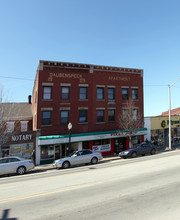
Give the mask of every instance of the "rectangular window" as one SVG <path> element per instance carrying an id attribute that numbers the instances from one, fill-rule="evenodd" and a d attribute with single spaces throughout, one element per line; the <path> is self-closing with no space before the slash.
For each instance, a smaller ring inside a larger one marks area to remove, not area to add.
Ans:
<path id="1" fill-rule="evenodd" d="M 115 89 L 113 88 L 108 88 L 108 100 L 115 100 Z"/>
<path id="2" fill-rule="evenodd" d="M 124 100 L 128 100 L 128 88 L 123 88 L 122 91 L 122 99 Z"/>
<path id="3" fill-rule="evenodd" d="M 114 122 L 115 120 L 115 110 L 108 110 L 108 121 L 110 122 Z"/>
<path id="4" fill-rule="evenodd" d="M 138 119 L 138 109 L 133 109 L 133 120 L 137 121 Z"/>
<path id="5" fill-rule="evenodd" d="M 80 87 L 79 90 L 79 96 L 80 100 L 86 100 L 87 98 L 87 87 Z"/>
<path id="6" fill-rule="evenodd" d="M 65 110 L 61 111 L 60 115 L 61 113 L 60 118 L 61 122 L 60 120 L 61 124 L 68 124 L 69 120 L 69 111 Z"/>
<path id="7" fill-rule="evenodd" d="M 122 112 L 122 120 L 124 121 L 128 121 L 129 119 L 129 110 L 127 109 L 123 109 Z"/>
<path id="8" fill-rule="evenodd" d="M 79 110 L 79 121 L 80 123 L 87 122 L 87 110 Z"/>
<path id="9" fill-rule="evenodd" d="M 42 114 L 42 125 L 51 125 L 51 111 L 43 111 Z"/>
<path id="10" fill-rule="evenodd" d="M 50 86 L 43 86 L 43 100 L 48 100 L 52 99 L 52 87 Z"/>
<path id="11" fill-rule="evenodd" d="M 132 89 L 132 98 L 133 100 L 137 100 L 138 98 L 138 89 Z"/>
<path id="12" fill-rule="evenodd" d="M 24 132 L 28 131 L 28 122 L 26 121 L 21 121 L 21 132 Z"/>
<path id="13" fill-rule="evenodd" d="M 41 146 L 41 159 L 54 159 L 54 153 L 55 155 L 54 147 L 55 146 Z"/>
<path id="14" fill-rule="evenodd" d="M 70 96 L 69 94 L 70 88 L 68 87 L 61 87 L 61 99 L 66 100 L 68 100 Z"/>
<path id="15" fill-rule="evenodd" d="M 7 132 L 9 133 L 14 132 L 14 123 L 16 122 L 7 122 Z"/>
<path id="16" fill-rule="evenodd" d="M 104 98 L 104 88 L 97 88 L 97 99 L 99 100 L 103 100 Z"/>
<path id="17" fill-rule="evenodd" d="M 104 122 L 104 110 L 97 110 L 97 122 Z"/>

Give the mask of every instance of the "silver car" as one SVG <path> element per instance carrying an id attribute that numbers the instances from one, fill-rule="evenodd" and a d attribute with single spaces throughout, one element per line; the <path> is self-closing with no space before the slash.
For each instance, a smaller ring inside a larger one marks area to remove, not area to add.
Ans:
<path id="1" fill-rule="evenodd" d="M 82 151 L 77 151 L 72 153 L 69 157 L 66 158 L 62 158 L 58 160 L 55 160 L 53 164 L 53 167 L 58 168 L 69 168 L 70 166 L 84 164 L 89 164 L 89 163 L 93 164 L 97 164 L 99 160 L 102 160 L 103 158 L 100 152 L 94 152 L 90 150 L 80 150 Z"/>
<path id="2" fill-rule="evenodd" d="M 20 175 L 24 174 L 25 172 L 30 170 L 34 168 L 34 164 L 32 160 L 28 160 L 23 158 L 15 157 L 6 157 L 4 158 L 0 158 L 0 175 L 10 174 L 12 173 L 16 173 Z"/>

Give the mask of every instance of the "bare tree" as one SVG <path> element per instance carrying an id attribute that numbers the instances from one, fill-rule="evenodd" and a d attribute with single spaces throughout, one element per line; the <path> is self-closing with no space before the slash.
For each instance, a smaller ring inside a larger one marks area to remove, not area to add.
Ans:
<path id="1" fill-rule="evenodd" d="M 126 135 L 128 134 L 130 146 L 131 149 L 131 138 L 137 134 L 137 129 L 142 128 L 143 128 L 144 122 L 143 116 L 140 111 L 139 107 L 135 105 L 135 101 L 134 101 L 131 99 L 129 99 L 127 103 L 126 103 L 122 109 L 122 111 L 120 115 L 119 116 L 119 129 L 122 130 L 126 130 Z"/>
<path id="2" fill-rule="evenodd" d="M 1 147 L 9 141 L 10 132 L 9 134 L 7 131 L 7 122 L 10 122 L 11 120 L 13 108 L 13 103 L 8 103 L 9 99 L 7 94 L 5 94 L 3 86 L 0 86 L 0 157 L 2 156 L 1 153 Z"/>

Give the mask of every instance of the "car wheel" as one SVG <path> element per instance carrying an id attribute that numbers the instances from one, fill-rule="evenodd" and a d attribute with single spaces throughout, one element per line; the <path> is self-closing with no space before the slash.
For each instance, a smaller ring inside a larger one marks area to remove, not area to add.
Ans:
<path id="1" fill-rule="evenodd" d="M 20 166 L 19 168 L 18 166 L 17 173 L 17 174 L 22 175 L 26 172 L 26 168 L 24 166 Z"/>
<path id="2" fill-rule="evenodd" d="M 151 155 L 154 155 L 156 152 L 156 150 L 154 149 L 151 150 Z"/>
<path id="3" fill-rule="evenodd" d="M 93 157 L 91 160 L 91 164 L 97 164 L 98 160 L 96 157 Z"/>
<path id="4" fill-rule="evenodd" d="M 128 158 L 125 156 L 121 158 L 126 159 Z"/>
<path id="5" fill-rule="evenodd" d="M 131 158 L 135 158 L 137 156 L 137 152 L 133 152 L 131 156 L 133 157 Z"/>
<path id="6" fill-rule="evenodd" d="M 70 165 L 69 161 L 65 161 L 62 165 L 62 168 L 66 169 L 70 167 Z"/>

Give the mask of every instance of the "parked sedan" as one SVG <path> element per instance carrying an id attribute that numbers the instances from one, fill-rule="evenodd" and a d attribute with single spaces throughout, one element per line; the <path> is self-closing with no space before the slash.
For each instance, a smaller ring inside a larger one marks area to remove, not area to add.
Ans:
<path id="1" fill-rule="evenodd" d="M 82 151 L 77 151 L 71 154 L 71 156 L 66 158 L 62 158 L 58 160 L 55 160 L 53 164 L 53 167 L 58 168 L 69 168 L 70 166 L 84 164 L 89 164 L 89 163 L 93 164 L 97 164 L 99 160 L 102 160 L 103 158 L 100 152 L 94 152 L 90 150 L 80 150 Z"/>
<path id="2" fill-rule="evenodd" d="M 20 175 L 21 175 L 30 170 L 34 168 L 34 164 L 32 160 L 27 160 L 23 158 L 15 157 L 6 157 L 4 158 L 0 158 L 0 175 L 10 174 L 12 173 L 16 173 Z"/>
<path id="3" fill-rule="evenodd" d="M 141 144 L 136 148 L 126 150 L 119 153 L 119 156 L 125 159 L 125 158 L 130 157 L 134 158 L 138 155 L 142 155 L 144 156 L 146 154 L 152 154 L 152 155 L 156 153 L 157 149 L 157 146 L 153 145 L 152 145 L 149 143 L 143 143 Z"/>

